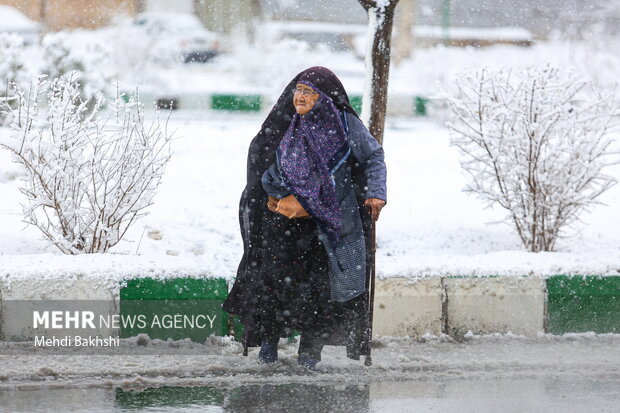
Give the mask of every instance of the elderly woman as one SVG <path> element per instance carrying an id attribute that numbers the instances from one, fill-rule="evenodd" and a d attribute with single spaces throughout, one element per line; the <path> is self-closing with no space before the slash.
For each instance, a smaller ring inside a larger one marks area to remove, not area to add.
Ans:
<path id="1" fill-rule="evenodd" d="M 247 166 L 247 184 L 240 200 L 240 223 L 244 247 L 244 254 L 238 269 L 236 281 L 223 307 L 227 312 L 239 315 L 244 328 L 243 342 L 246 356 L 248 347 L 260 345 L 259 362 L 268 363 L 277 361 L 277 345 L 280 337 L 287 337 L 294 331 L 301 332 L 298 360 L 299 365 L 314 369 L 320 358 L 323 345 L 346 345 L 348 357 L 354 359 L 369 354 L 368 280 L 369 238 L 371 220 L 376 220 L 386 201 L 386 172 L 383 149 L 371 135 L 351 106 L 346 91 L 334 73 L 323 67 L 311 67 L 298 74 L 285 89 L 250 145 Z"/>

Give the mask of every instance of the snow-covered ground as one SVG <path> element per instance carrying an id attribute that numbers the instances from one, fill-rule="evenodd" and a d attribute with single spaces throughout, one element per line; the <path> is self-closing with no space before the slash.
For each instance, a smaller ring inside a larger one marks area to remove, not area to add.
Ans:
<path id="1" fill-rule="evenodd" d="M 367 411 L 372 412 L 425 411 L 460 412 L 618 412 L 620 369 L 620 335 L 579 334 L 560 336 L 542 335 L 530 338 L 508 335 L 466 336 L 466 342 L 456 342 L 448 337 L 426 337 L 422 340 L 384 338 L 375 342 L 372 367 L 365 367 L 362 361 L 347 360 L 343 347 L 327 347 L 316 372 L 309 372 L 296 365 L 296 344 L 281 342 L 278 362 L 272 365 L 257 364 L 257 348 L 243 358 L 239 343 L 216 340 L 205 345 L 195 345 L 196 355 L 77 356 L 73 355 L 51 356 L 0 356 L 0 411 L 84 411 L 107 412 L 143 407 L 147 411 L 201 411 L 209 406 L 210 411 L 287 411 L 300 406 L 296 398 L 303 397 L 305 411 L 321 411 L 322 401 L 312 396 L 322 389 L 339 390 L 335 402 L 328 411 Z M 193 399 L 200 386 L 207 386 L 228 395 L 225 400 Z M 120 394 L 134 388 L 142 405 L 124 405 Z M 235 408 L 216 409 L 238 396 L 239 391 L 246 392 L 246 399 Z M 161 344 L 178 349 L 178 344 Z M 163 354 L 154 347 L 154 354 Z M 181 389 L 176 386 L 194 386 Z"/>
<path id="2" fill-rule="evenodd" d="M 169 127 L 176 131 L 175 151 L 149 215 L 136 223 L 111 255 L 84 257 L 65 257 L 42 241 L 36 229 L 25 226 L 21 221 L 19 183 L 19 170 L 3 149 L 0 154 L 0 275 L 37 277 L 87 274 L 114 279 L 140 272 L 171 276 L 183 272 L 188 275 L 207 274 L 233 278 L 242 251 L 237 212 L 238 199 L 245 183 L 245 166 L 248 143 L 259 129 L 264 115 L 232 115 L 182 111 L 173 113 Z M 613 227 L 620 219 L 620 186 L 616 186 L 600 199 L 603 203 L 582 216 L 583 224 L 567 233 L 568 237 L 559 244 L 559 252 L 534 254 L 525 252 L 510 225 L 497 223 L 505 214 L 500 209 L 484 209 L 480 201 L 462 191 L 465 183 L 456 148 L 450 146 L 448 129 L 431 120 L 392 119 L 388 123 L 384 144 L 388 169 L 388 202 L 378 224 L 378 270 L 380 276 L 434 276 L 446 274 L 478 275 L 579 274 L 612 275 L 620 271 L 620 233 Z M 620 165 L 608 170 L 620 179 Z"/>
<path id="3" fill-rule="evenodd" d="M 281 339 L 279 347 L 279 361 L 271 365 L 262 365 L 257 362 L 258 348 L 251 348 L 248 357 L 243 357 L 241 343 L 217 337 L 201 345 L 187 341 L 167 343 L 157 340 L 146 345 L 153 355 L 144 355 L 146 347 L 136 347 L 137 355 L 84 355 L 84 351 L 76 350 L 76 354 L 50 355 L 41 349 L 32 349 L 34 355 L 24 355 L 24 350 L 18 350 L 16 355 L 11 355 L 11 344 L 0 344 L 0 388 L 61 387 L 65 385 L 102 386 L 123 386 L 180 385 L 201 384 L 207 376 L 210 384 L 248 384 L 258 382 L 289 382 L 294 375 L 300 381 L 318 382 L 338 379 L 360 383 L 384 380 L 420 379 L 425 377 L 482 379 L 496 377 L 540 377 L 544 376 L 620 379 L 620 352 L 616 351 L 620 343 L 620 334 L 587 334 L 541 335 L 531 338 L 513 335 L 466 335 L 463 342 L 457 342 L 448 336 L 425 336 L 418 341 L 407 338 L 384 337 L 373 342 L 372 367 L 364 366 L 364 357 L 358 361 L 347 359 L 344 347 L 327 346 L 322 354 L 322 361 L 317 366 L 317 373 L 311 373 L 296 364 L 297 344 Z"/>

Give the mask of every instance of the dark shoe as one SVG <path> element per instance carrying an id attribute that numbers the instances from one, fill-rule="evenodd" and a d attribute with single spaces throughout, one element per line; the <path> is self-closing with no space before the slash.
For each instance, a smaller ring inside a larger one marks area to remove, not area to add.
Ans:
<path id="1" fill-rule="evenodd" d="M 274 363 L 278 358 L 277 348 L 278 342 L 272 343 L 266 341 L 262 341 L 261 346 L 258 357 L 260 363 Z"/>
<path id="2" fill-rule="evenodd" d="M 310 356 L 306 354 L 300 354 L 297 361 L 298 365 L 302 366 L 310 370 L 314 371 L 316 370 L 316 366 L 319 361 L 319 360 Z"/>

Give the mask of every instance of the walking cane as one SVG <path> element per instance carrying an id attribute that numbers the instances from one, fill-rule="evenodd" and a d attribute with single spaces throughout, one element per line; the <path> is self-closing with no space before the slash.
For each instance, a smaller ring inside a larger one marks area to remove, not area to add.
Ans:
<path id="1" fill-rule="evenodd" d="M 376 226 L 375 221 L 371 219 L 370 244 L 370 251 L 369 290 L 369 326 L 368 330 L 369 338 L 368 336 L 369 343 L 368 354 L 365 359 L 365 366 L 371 366 L 372 364 L 371 352 L 372 348 L 373 313 L 374 305 L 375 279 L 375 264 L 376 242 Z"/>

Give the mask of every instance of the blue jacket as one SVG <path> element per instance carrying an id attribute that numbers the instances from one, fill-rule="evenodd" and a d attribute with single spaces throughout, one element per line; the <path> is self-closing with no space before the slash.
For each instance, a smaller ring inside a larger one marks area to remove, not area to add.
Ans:
<path id="1" fill-rule="evenodd" d="M 349 151 L 331 172 L 342 216 L 342 225 L 339 243 L 333 248 L 327 241 L 325 235 L 321 236 L 328 256 L 331 293 L 331 300 L 342 302 L 350 300 L 364 293 L 366 286 L 366 248 L 361 218 L 359 201 L 371 198 L 377 198 L 387 201 L 386 176 L 387 175 L 383 149 L 359 119 L 346 111 L 342 116 L 349 141 Z M 283 181 L 276 161 L 262 176 L 262 185 L 268 195 L 280 199 L 291 194 Z M 362 198 L 358 199 L 351 174 L 352 167 L 360 165 L 366 179 L 366 188 L 357 188 Z"/>

